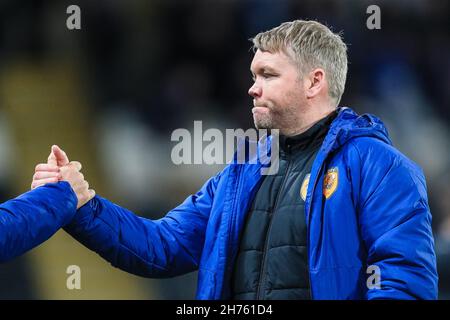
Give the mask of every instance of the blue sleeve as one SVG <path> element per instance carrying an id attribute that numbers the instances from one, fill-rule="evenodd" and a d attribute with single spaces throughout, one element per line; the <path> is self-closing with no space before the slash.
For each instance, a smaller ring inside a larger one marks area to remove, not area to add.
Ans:
<path id="1" fill-rule="evenodd" d="M 196 194 L 190 196 L 180 205 L 171 211 L 164 217 L 158 220 L 152 220 L 140 217 L 128 210 L 112 203 L 104 198 L 97 196 L 77 212 L 73 220 L 64 230 L 88 248 L 96 252 L 114 266 L 134 274 L 147 277 L 169 277 L 197 270 L 203 247 L 206 227 L 209 217 L 216 187 L 219 180 L 220 174 L 208 180 Z"/>
<path id="2" fill-rule="evenodd" d="M 49 238 L 61 227 L 70 222 L 76 212 L 77 199 L 75 194 L 67 182 L 59 182 L 45 185 L 23 194 L 0 205 L 0 262 L 4 262 L 22 254 L 45 241 Z"/>
<path id="3" fill-rule="evenodd" d="M 431 223 L 431 215 L 428 204 L 425 178 L 420 168 L 392 147 L 381 142 L 367 143 L 365 148 L 359 148 L 359 154 L 361 158 L 360 200 L 359 214 L 361 234 L 368 252 L 367 266 L 375 265 L 380 269 L 381 288 L 372 288 L 367 291 L 367 299 L 437 299 L 437 272 Z"/>

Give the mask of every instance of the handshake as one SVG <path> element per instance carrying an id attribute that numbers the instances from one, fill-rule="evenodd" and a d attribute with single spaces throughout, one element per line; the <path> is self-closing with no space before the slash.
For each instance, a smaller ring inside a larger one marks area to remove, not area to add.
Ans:
<path id="1" fill-rule="evenodd" d="M 38 164 L 35 168 L 35 171 L 31 185 L 31 190 L 48 183 L 55 183 L 59 181 L 64 181 L 68 182 L 78 198 L 77 209 L 84 205 L 95 196 L 95 192 L 93 189 L 89 189 L 89 183 L 84 179 L 84 175 L 80 171 L 82 167 L 81 163 L 77 161 L 70 162 L 65 152 L 57 146 L 53 144 L 47 163 Z"/>

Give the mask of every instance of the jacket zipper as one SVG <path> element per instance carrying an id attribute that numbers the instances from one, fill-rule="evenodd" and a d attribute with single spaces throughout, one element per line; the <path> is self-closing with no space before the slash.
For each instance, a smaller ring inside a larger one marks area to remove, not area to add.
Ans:
<path id="1" fill-rule="evenodd" d="M 283 188 L 290 169 L 291 163 L 291 148 L 292 147 L 288 146 L 287 159 L 288 163 L 287 168 L 278 192 L 276 198 L 270 217 L 269 224 L 266 235 L 263 253 L 260 273 L 258 285 L 257 292 L 256 300 L 262 300 L 263 285 L 265 278 L 264 274 L 266 270 L 266 254 L 268 249 L 269 237 L 273 219 L 278 203 L 279 197 Z"/>
<path id="2" fill-rule="evenodd" d="M 307 263 L 309 282 L 309 287 L 310 297 L 312 301 L 313 299 L 312 284 L 311 280 L 310 263 L 310 252 L 309 254 L 310 249 L 309 247 L 310 231 L 311 213 L 313 197 L 317 186 L 317 183 L 320 178 L 322 170 L 324 166 L 324 161 L 323 161 L 318 171 L 318 174 L 314 182 L 313 181 L 314 184 L 311 191 L 311 197 L 307 207 L 305 202 L 305 218 L 308 220 L 306 221 L 307 231 L 306 243 L 307 249 Z"/>
<path id="3" fill-rule="evenodd" d="M 228 226 L 228 230 L 230 230 L 229 235 L 228 244 L 226 248 L 227 255 L 229 258 L 231 251 L 231 244 L 233 233 L 232 235 L 232 230 L 234 230 L 233 226 L 235 221 L 235 214 L 236 198 L 234 198 L 232 202 L 231 213 L 230 221 Z M 237 172 L 236 191 L 238 192 L 233 193 L 237 198 L 240 193 L 239 191 L 241 187 L 241 177 L 242 165 L 238 165 L 240 166 L 237 168 Z M 227 259 L 227 262 L 224 268 L 224 279 L 227 279 L 229 275 L 231 266 L 229 259 Z M 220 298 L 223 299 L 223 296 L 225 292 L 224 288 L 225 284 L 223 284 L 222 289 L 220 294 Z"/>

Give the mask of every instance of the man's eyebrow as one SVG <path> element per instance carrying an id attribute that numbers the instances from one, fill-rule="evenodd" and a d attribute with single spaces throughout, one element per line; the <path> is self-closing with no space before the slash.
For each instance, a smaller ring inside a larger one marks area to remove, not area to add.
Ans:
<path id="1" fill-rule="evenodd" d="M 262 65 L 264 66 L 257 67 L 255 71 L 255 73 L 269 72 L 274 73 L 276 72 L 276 70 L 269 66 L 266 65 Z M 254 74 L 253 70 L 251 69 L 253 68 L 250 68 L 250 72 L 253 74 Z"/>

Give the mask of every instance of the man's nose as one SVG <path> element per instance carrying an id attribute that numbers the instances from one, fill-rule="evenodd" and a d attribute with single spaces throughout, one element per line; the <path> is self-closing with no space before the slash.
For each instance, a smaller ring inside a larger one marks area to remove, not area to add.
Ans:
<path id="1" fill-rule="evenodd" d="M 248 92 L 248 94 L 254 98 L 261 97 L 262 91 L 260 86 L 255 82 L 249 89 Z"/>

